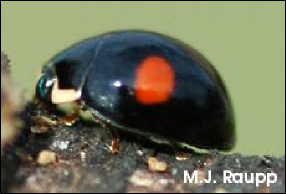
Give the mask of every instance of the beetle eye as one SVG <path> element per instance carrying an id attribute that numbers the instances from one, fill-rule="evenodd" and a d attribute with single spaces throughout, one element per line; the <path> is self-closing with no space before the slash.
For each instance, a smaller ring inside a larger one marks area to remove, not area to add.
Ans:
<path id="1" fill-rule="evenodd" d="M 51 99 L 51 92 L 54 84 L 54 80 L 53 79 L 49 79 L 47 75 L 42 75 L 42 76 L 39 80 L 36 87 L 36 94 L 37 98 L 43 101 L 50 101 Z"/>

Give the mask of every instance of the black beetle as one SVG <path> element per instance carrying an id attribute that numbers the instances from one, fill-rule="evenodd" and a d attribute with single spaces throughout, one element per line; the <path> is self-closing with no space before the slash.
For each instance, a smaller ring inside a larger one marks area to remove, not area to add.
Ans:
<path id="1" fill-rule="evenodd" d="M 73 101 L 78 101 L 94 114 L 96 119 L 108 124 L 115 128 L 138 134 L 154 140 L 160 139 L 172 144 L 183 144 L 205 149 L 231 150 L 235 141 L 235 127 L 232 108 L 229 96 L 225 86 L 217 71 L 205 57 L 190 46 L 174 38 L 159 33 L 144 31 L 130 30 L 112 32 L 97 36 L 74 45 L 52 58 L 47 65 L 43 68 L 42 75 L 36 87 L 36 96 L 40 101 L 58 104 Z"/>

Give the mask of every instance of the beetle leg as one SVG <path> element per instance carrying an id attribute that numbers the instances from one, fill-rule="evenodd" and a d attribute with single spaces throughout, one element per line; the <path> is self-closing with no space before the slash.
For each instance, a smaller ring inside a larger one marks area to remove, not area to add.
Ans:
<path id="1" fill-rule="evenodd" d="M 120 140 L 118 132 L 116 129 L 109 125 L 104 122 L 94 114 L 93 115 L 94 121 L 98 123 L 98 124 L 102 126 L 101 127 L 110 131 L 111 133 L 112 138 L 111 145 L 108 145 L 108 147 L 112 154 L 118 154 L 120 149 Z"/>
<path id="2" fill-rule="evenodd" d="M 117 154 L 119 153 L 120 145 L 120 140 L 119 135 L 116 129 L 111 129 L 112 135 L 112 142 L 110 148 L 111 153 L 113 154 Z"/>
<path id="3" fill-rule="evenodd" d="M 179 161 L 184 161 L 189 159 L 189 158 L 186 153 L 182 152 L 177 150 L 176 146 L 174 144 L 172 145 L 171 146 L 174 152 L 176 160 Z"/>
<path id="4" fill-rule="evenodd" d="M 58 122 L 61 124 L 63 124 L 67 126 L 73 126 L 79 119 L 81 112 L 82 107 L 80 102 L 79 101 L 75 101 L 73 105 L 73 112 L 71 114 L 64 117 L 58 119 Z"/>
<path id="5" fill-rule="evenodd" d="M 44 116 L 46 111 L 48 111 L 52 109 L 51 104 L 44 103 L 44 102 L 40 100 L 35 96 L 34 97 L 32 102 L 35 107 L 37 107 L 35 114 L 35 116 L 31 116 L 31 120 L 33 123 L 32 128 L 31 126 L 31 131 L 35 133 L 46 133 L 52 127 L 57 125 L 58 123 L 57 121 L 50 118 L 46 116 Z"/>
<path id="6" fill-rule="evenodd" d="M 111 131 L 112 140 L 111 141 L 111 145 L 110 143 L 106 143 L 108 148 L 112 154 L 118 154 L 120 149 L 120 139 L 117 131 L 115 130 L 117 129 L 113 129 L 109 127 L 104 127 L 104 128 L 109 130 L 110 131 Z"/>
<path id="7" fill-rule="evenodd" d="M 41 116 L 32 116 L 31 118 L 34 123 L 35 124 L 31 127 L 31 131 L 34 133 L 45 133 L 52 127 L 57 125 L 57 121 L 55 121 L 47 117 Z"/>
<path id="8" fill-rule="evenodd" d="M 189 158 L 185 153 L 181 152 L 175 152 L 175 156 L 176 160 L 180 161 L 184 161 L 189 159 Z"/>
<path id="9" fill-rule="evenodd" d="M 38 116 L 34 117 L 33 120 L 35 120 L 36 123 L 41 123 L 41 126 L 45 126 L 44 125 L 48 127 L 48 126 L 55 125 L 55 121 L 58 124 L 66 125 L 67 126 L 71 126 L 75 124 L 79 119 L 82 108 L 80 101 L 76 101 L 72 103 L 73 109 L 73 110 L 71 114 L 57 119 L 56 121 L 52 120 L 52 122 L 50 122 L 48 121 L 52 119 L 47 119 L 46 117 Z M 56 106 L 56 105 L 45 103 L 41 101 L 36 97 L 34 97 L 33 104 L 34 102 L 35 106 L 41 109 L 48 110 L 52 110 L 57 107 Z M 45 119 L 42 119 L 40 118 L 44 118 Z M 40 121 L 43 120 L 43 122 Z"/>

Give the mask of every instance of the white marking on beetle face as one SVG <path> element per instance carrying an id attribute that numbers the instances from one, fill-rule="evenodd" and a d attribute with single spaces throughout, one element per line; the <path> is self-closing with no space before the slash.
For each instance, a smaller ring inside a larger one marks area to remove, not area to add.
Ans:
<path id="1" fill-rule="evenodd" d="M 54 83 L 53 90 L 52 88 L 51 100 L 53 104 L 58 104 L 71 102 L 79 100 L 81 97 L 81 91 L 77 91 L 74 89 L 59 89 L 58 79 Z"/>

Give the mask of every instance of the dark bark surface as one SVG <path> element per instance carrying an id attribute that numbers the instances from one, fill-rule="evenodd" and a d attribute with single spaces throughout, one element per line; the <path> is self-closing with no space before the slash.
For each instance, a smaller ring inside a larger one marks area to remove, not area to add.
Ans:
<path id="1" fill-rule="evenodd" d="M 110 153 L 109 147 L 111 140 L 111 135 L 110 131 L 93 122 L 81 120 L 71 127 L 58 124 L 49 126 L 48 131 L 40 134 L 32 132 L 37 127 L 33 116 L 40 115 L 52 119 L 57 118 L 64 115 L 52 107 L 45 108 L 36 106 L 31 102 L 26 105 L 20 116 L 22 120 L 21 132 L 16 141 L 7 146 L 1 160 L 1 192 L 65 192 L 281 192 L 285 192 L 285 157 L 281 158 L 266 156 L 244 156 L 240 154 L 224 154 L 214 151 L 207 153 L 197 153 L 191 150 L 187 154 L 189 159 L 182 161 L 177 161 L 171 148 L 157 145 L 141 138 L 128 134 L 120 134 L 121 140 L 121 146 L 119 154 L 115 155 Z M 223 182 L 223 170 L 230 170 L 237 173 L 277 173 L 278 181 L 268 187 L 265 182 L 256 187 L 255 184 L 239 183 L 228 184 Z M 184 184 L 183 170 L 187 170 L 191 173 L 197 170 L 200 180 L 207 178 L 207 171 L 212 170 L 212 177 L 217 183 L 204 184 L 196 183 Z M 147 162 L 150 157 L 155 157 L 168 167 L 162 172 L 157 172 L 156 169 L 151 169 Z M 52 155 L 56 153 L 56 160 Z M 2 56 L 1 58 L 1 70 L 2 68 Z M 1 134 L 3 129 L 1 123 Z"/>

